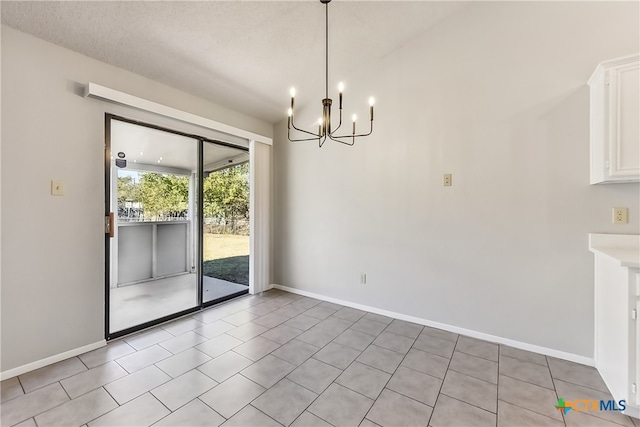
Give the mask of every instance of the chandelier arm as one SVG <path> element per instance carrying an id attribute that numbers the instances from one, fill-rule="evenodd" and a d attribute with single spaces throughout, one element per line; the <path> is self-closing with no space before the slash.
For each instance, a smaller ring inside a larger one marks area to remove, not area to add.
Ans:
<path id="1" fill-rule="evenodd" d="M 311 138 L 293 139 L 292 139 L 288 136 L 289 141 L 292 142 L 302 142 L 309 141 L 318 140 L 320 139 L 319 137 Z"/>
<path id="2" fill-rule="evenodd" d="M 326 141 L 327 140 L 327 136 L 326 133 L 322 139 L 318 138 L 319 146 L 319 148 L 323 148 L 322 147 Z"/>
<path id="3" fill-rule="evenodd" d="M 331 135 L 331 138 L 334 139 L 345 139 L 352 138 L 365 137 L 371 135 L 372 131 L 369 132 L 365 134 L 347 135 Z"/>
<path id="4" fill-rule="evenodd" d="M 340 108 L 339 113 L 339 125 L 330 133 L 333 134 L 341 127 L 342 123 L 342 108 Z"/>
<path id="5" fill-rule="evenodd" d="M 365 137 L 371 135 L 373 130 L 373 121 L 371 121 L 370 131 L 369 132 L 364 134 L 344 135 L 336 135 L 332 134 L 330 135 L 331 139 L 335 140 L 338 139 L 344 139 L 360 137 Z"/>
<path id="6" fill-rule="evenodd" d="M 311 138 L 304 138 L 296 139 L 292 139 L 290 133 L 290 128 L 287 135 L 290 142 L 297 142 L 310 141 L 315 140 L 320 138 L 320 136 L 314 134 L 315 137 Z"/>
<path id="7" fill-rule="evenodd" d="M 355 138 L 354 136 L 350 136 L 348 137 L 353 139 L 352 140 L 351 142 L 346 142 L 336 138 L 348 138 L 346 137 L 340 137 L 334 138 L 334 137 L 330 135 L 329 138 L 334 141 L 345 145 L 352 146 L 355 144 Z"/>
<path id="8" fill-rule="evenodd" d="M 298 128 L 292 125 L 293 129 L 294 129 L 297 131 L 305 133 L 309 135 L 312 135 L 316 138 L 311 138 L 314 139 L 319 138 L 320 136 L 319 134 L 311 132 L 301 129 Z"/>
<path id="9" fill-rule="evenodd" d="M 320 134 L 318 134 L 304 130 L 305 129 L 300 129 L 295 126 L 293 118 L 294 117 L 292 114 L 291 119 L 291 125 L 295 130 L 311 135 L 315 136 L 315 138 L 311 138 L 311 139 L 315 139 L 320 137 Z"/>

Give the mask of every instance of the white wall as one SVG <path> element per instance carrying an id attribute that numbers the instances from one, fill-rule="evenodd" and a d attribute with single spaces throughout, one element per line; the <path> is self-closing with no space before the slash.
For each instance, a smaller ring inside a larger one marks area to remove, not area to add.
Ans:
<path id="1" fill-rule="evenodd" d="M 364 103 L 372 90 L 377 98 L 375 134 L 350 148 L 328 142 L 321 150 L 312 143 L 293 144 L 286 141 L 286 120 L 275 127 L 275 283 L 588 358 L 593 356 L 593 258 L 587 248 L 588 232 L 640 233 L 639 184 L 589 186 L 589 94 L 586 82 L 599 61 L 639 52 L 639 3 L 587 2 L 478 2 L 346 82 L 346 110 Z M 613 226 L 610 220 L 612 206 L 629 206 L 630 224 Z M 453 173 L 453 187 L 442 187 L 442 173 Z M 298 123 L 312 123 L 320 112 L 313 110 Z M 367 273 L 368 285 L 359 285 L 359 273 Z M 366 108 L 359 108 L 359 117 L 367 117 Z"/>
<path id="2" fill-rule="evenodd" d="M 240 128 L 270 137 L 273 129 L 271 125 L 125 71 L 94 60 L 6 27 L 2 26 L 2 155 L 1 162 L 2 202 L 1 220 L 2 276 L 2 343 L 0 371 L 5 371 L 102 340 L 104 336 L 104 243 L 103 225 L 104 199 L 104 113 L 109 112 L 181 129 L 183 124 L 80 96 L 82 86 L 90 81 Z M 63 180 L 65 197 L 50 196 L 51 179 Z M 208 135 L 203 128 L 199 134 Z"/>

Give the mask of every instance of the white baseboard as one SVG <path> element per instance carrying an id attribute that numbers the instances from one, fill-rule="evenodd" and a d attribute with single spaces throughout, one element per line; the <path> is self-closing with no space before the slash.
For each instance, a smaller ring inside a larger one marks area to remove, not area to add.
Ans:
<path id="1" fill-rule="evenodd" d="M 590 366 L 595 366 L 595 360 L 592 358 L 548 348 L 480 332 L 412 316 L 351 302 L 285 286 L 272 283 L 271 287 L 292 293 L 301 295 L 373 313 L 426 326 L 432 327 L 459 334 L 474 338 L 506 345 L 516 348 L 557 358 Z"/>
<path id="2" fill-rule="evenodd" d="M 0 380 L 5 380 L 43 367 L 84 353 L 91 351 L 106 345 L 106 340 L 102 340 L 97 342 L 74 349 L 55 355 L 8 370 L 0 372 Z"/>

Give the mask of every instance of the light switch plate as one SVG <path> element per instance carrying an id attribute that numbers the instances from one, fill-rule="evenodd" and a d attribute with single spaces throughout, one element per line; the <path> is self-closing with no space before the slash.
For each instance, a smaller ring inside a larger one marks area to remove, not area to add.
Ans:
<path id="1" fill-rule="evenodd" d="M 51 195 L 58 196 L 63 196 L 64 194 L 64 189 L 62 181 L 52 180 L 51 183 Z"/>

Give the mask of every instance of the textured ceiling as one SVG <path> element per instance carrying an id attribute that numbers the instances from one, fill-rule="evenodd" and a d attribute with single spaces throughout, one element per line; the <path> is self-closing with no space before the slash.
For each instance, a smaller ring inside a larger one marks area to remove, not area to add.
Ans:
<path id="1" fill-rule="evenodd" d="M 108 63 L 204 98 L 237 111 L 274 123 L 285 117 L 288 100 L 288 88 L 292 85 L 305 89 L 305 94 L 317 90 L 320 99 L 324 81 L 324 7 L 318 0 L 295 1 L 4 1 L 0 2 L 3 24 Z M 375 62 L 463 7 L 465 3 L 449 1 L 350 1 L 336 0 L 330 3 L 330 76 L 333 81 Z"/>

